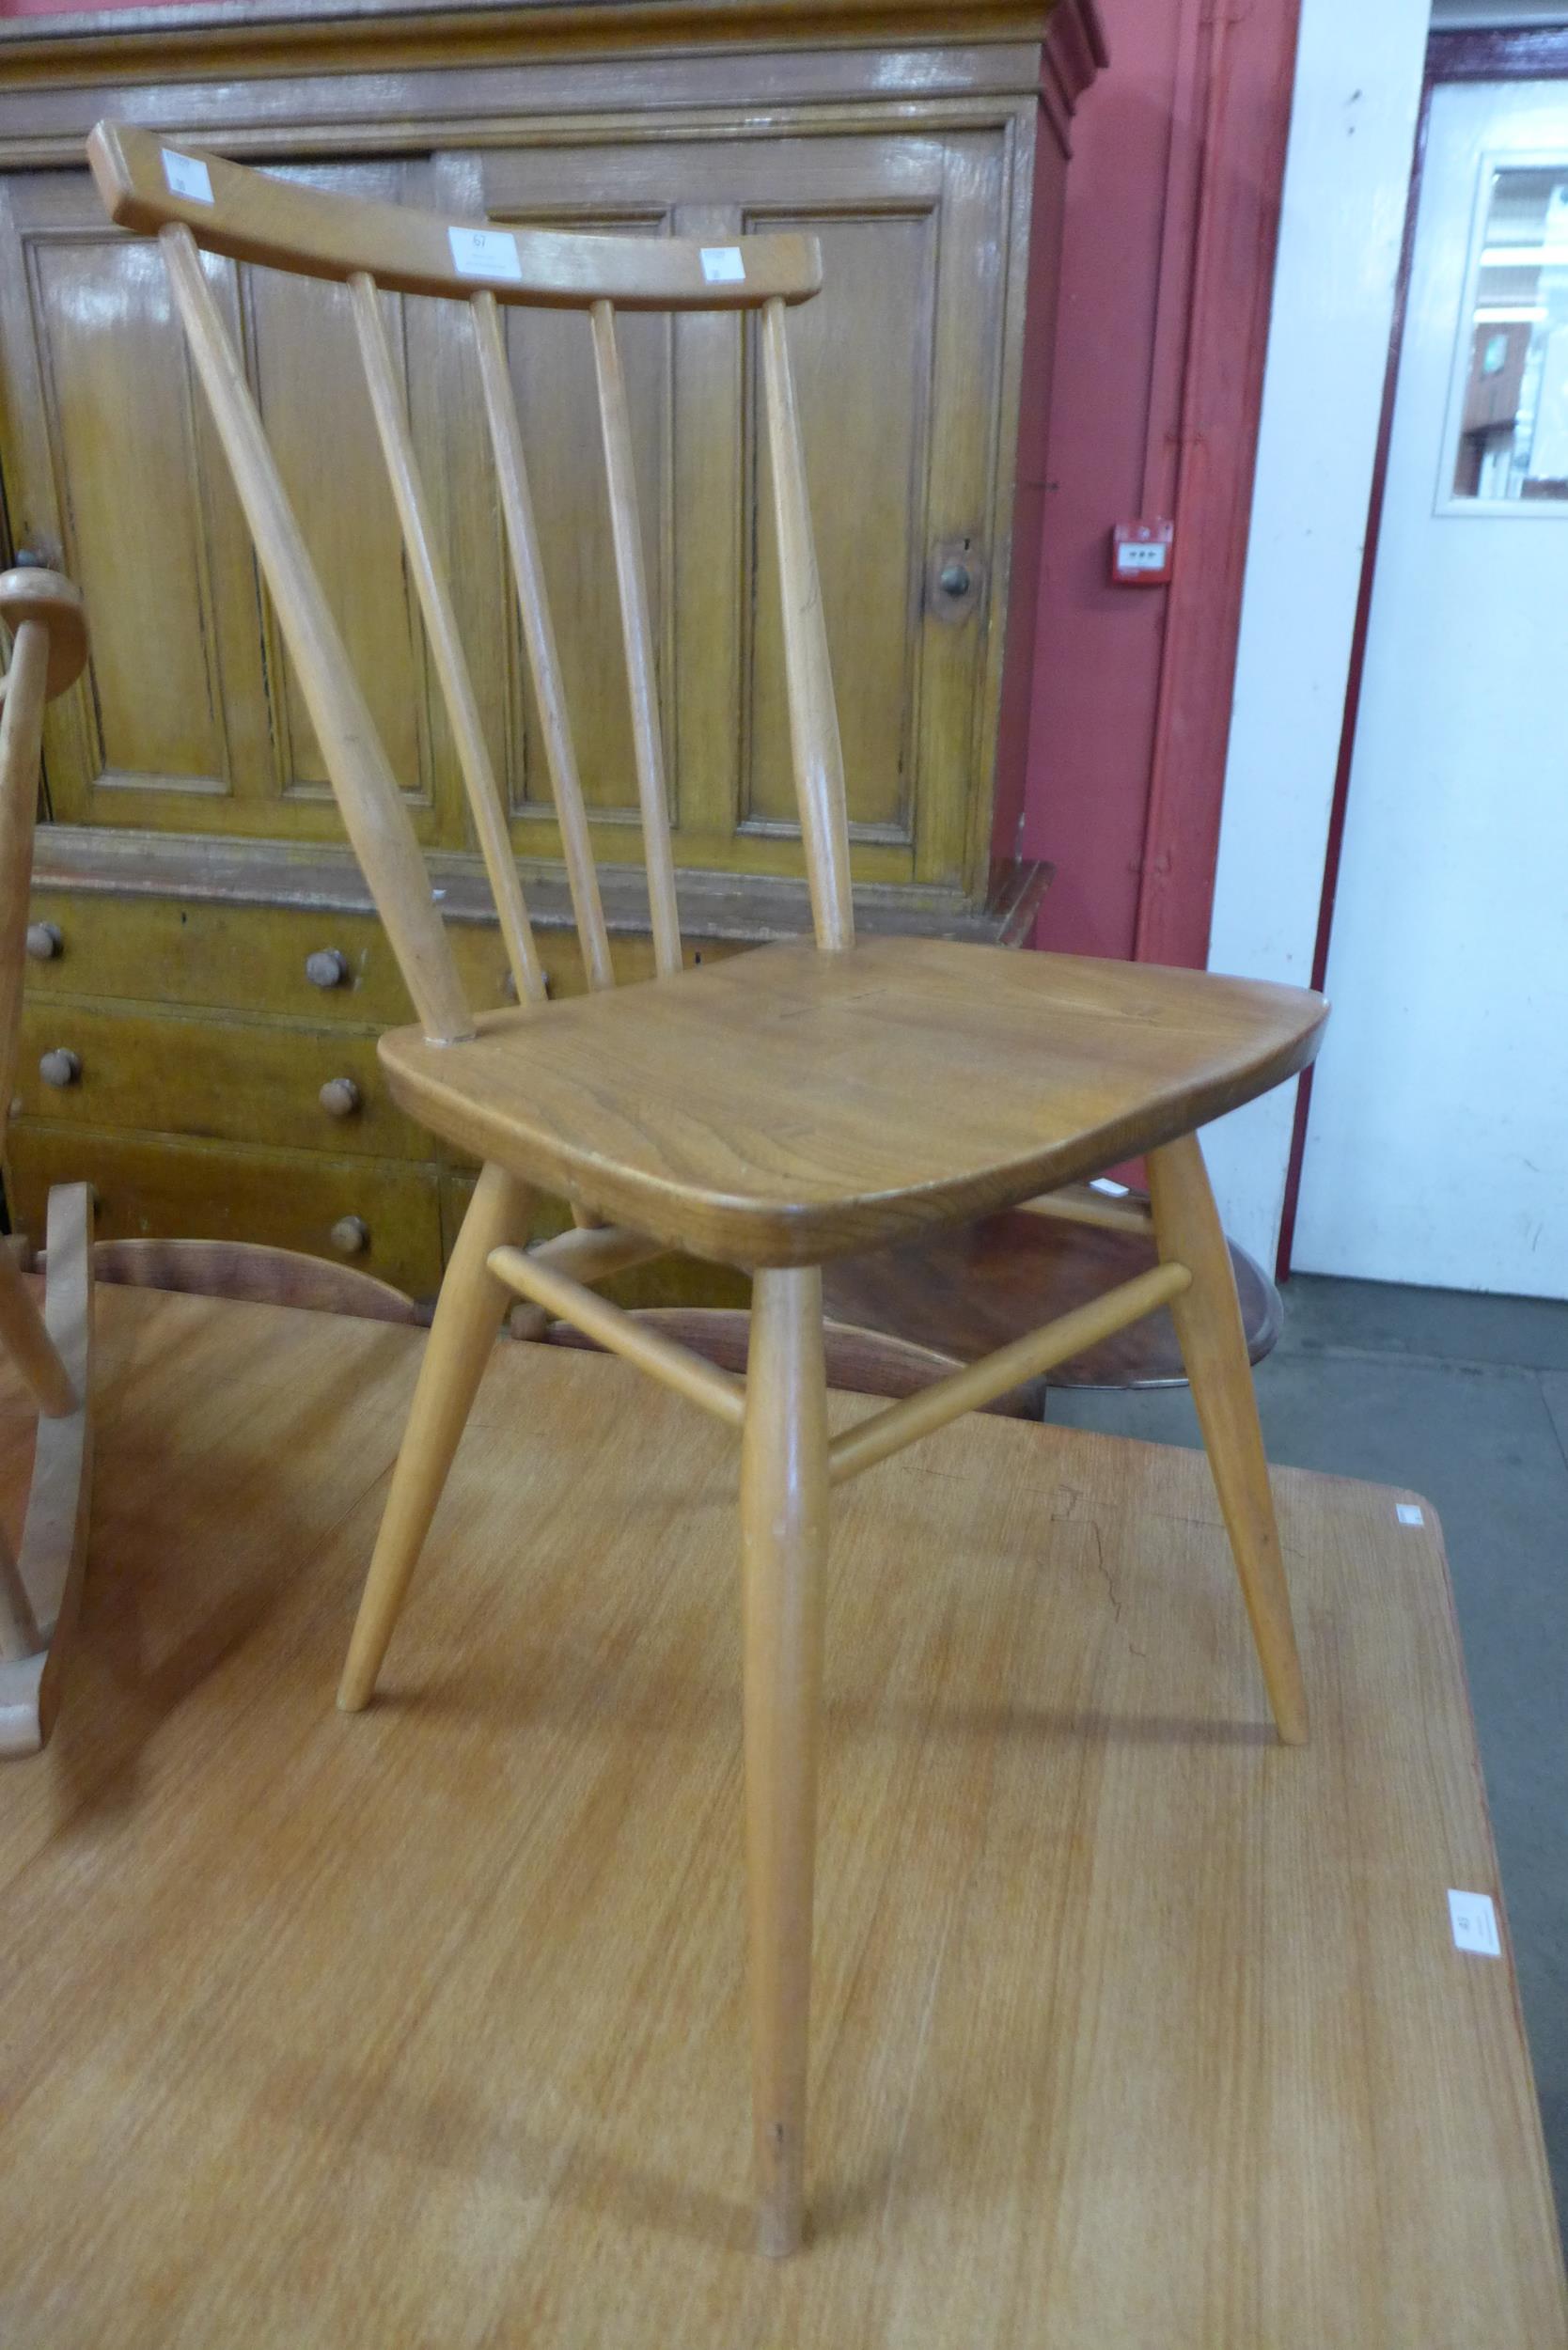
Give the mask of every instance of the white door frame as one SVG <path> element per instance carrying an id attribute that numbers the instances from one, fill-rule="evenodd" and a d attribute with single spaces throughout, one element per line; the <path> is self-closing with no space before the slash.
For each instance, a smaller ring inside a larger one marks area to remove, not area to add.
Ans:
<path id="1" fill-rule="evenodd" d="M 1430 0 L 1303 0 L 1210 940 L 1212 969 L 1307 985 L 1313 972 L 1368 519 L 1399 281 L 1429 30 Z M 1267 1266 L 1276 1262 L 1298 1090 L 1290 1085 L 1216 1123 L 1204 1142 L 1227 1230 Z"/>

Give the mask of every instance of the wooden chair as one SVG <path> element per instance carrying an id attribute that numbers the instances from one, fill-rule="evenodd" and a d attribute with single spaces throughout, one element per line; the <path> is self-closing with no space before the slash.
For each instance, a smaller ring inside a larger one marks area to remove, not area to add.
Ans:
<path id="1" fill-rule="evenodd" d="M 319 194 L 106 123 L 90 139 L 91 167 L 113 219 L 160 237 L 174 296 L 352 838 L 398 956 L 420 1022 L 380 1044 L 393 1093 L 406 1112 L 484 1164 L 441 1294 L 338 1697 L 345 1710 L 366 1705 L 508 1299 L 517 1293 L 626 1356 L 740 1432 L 745 1722 L 755 2147 L 762 2248 L 784 2254 L 800 2241 L 823 1578 L 831 1487 L 1161 1304 L 1174 1308 L 1280 1737 L 1305 1737 L 1304 1697 L 1234 1287 L 1193 1130 L 1305 1066 L 1325 1011 L 1315 995 L 1196 974 L 854 933 L 843 776 L 786 329 L 787 309 L 819 290 L 820 254 L 811 237 L 778 233 L 725 244 L 507 229 Z M 745 313 L 776 527 L 790 731 L 816 937 L 683 970 L 618 308 Z M 375 422 L 519 996 L 519 1009 L 471 1018 L 400 794 L 306 553 L 200 250 L 347 284 Z M 1149 1153 L 1158 1263 L 1090 1305 L 830 1436 L 824 1377 L 822 1266 L 836 1257 L 1019 1201 L 1092 1219 L 1099 1195 L 1073 1185 L 1137 1152 Z M 596 365 L 657 977 L 617 993 L 573 754 L 498 305 L 582 309 Z M 449 298 L 466 306 L 589 992 L 549 1006 L 421 478 L 377 290 Z M 755 1276 L 745 1381 L 593 1294 L 595 1279 L 672 1249 L 730 1263 Z M 571 1200 L 577 1228 L 531 1249 L 524 1246 L 535 1185 Z"/>
<path id="2" fill-rule="evenodd" d="M 77 1613 L 87 1534 L 91 1469 L 91 1190 L 80 1184 L 55 1187 L 48 1202 L 48 1272 L 41 1315 L 12 1251 L 0 1247 L 0 1344 L 31 1390 L 39 1413 L 21 1548 L 16 1558 L 0 1533 L 0 1755 L 34 1753 L 46 1742 L 57 1710 L 63 1668 Z M 18 1056 L 43 717 L 46 702 L 73 682 L 86 660 L 86 635 L 79 594 L 71 581 L 39 568 L 0 573 L 0 615 L 12 634 L 0 717 L 0 1105 L 11 1101 Z"/>

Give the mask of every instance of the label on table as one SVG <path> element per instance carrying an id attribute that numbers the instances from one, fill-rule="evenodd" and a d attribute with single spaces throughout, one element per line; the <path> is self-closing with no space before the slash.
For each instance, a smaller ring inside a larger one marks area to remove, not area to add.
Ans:
<path id="1" fill-rule="evenodd" d="M 165 149 L 161 151 L 166 181 L 171 192 L 184 199 L 212 205 L 214 201 L 208 164 L 202 159 L 184 155 Z"/>
<path id="2" fill-rule="evenodd" d="M 700 261 L 705 281 L 711 283 L 726 283 L 744 282 L 745 274 L 743 256 L 738 246 L 700 248 Z"/>
<path id="3" fill-rule="evenodd" d="M 516 238 L 504 229 L 451 226 L 447 232 L 454 268 L 463 276 L 521 284 L 523 273 Z"/>
<path id="4" fill-rule="evenodd" d="M 1501 1956 L 1500 1942 L 1494 1903 L 1489 1895 L 1450 1888 L 1448 1895 L 1453 1941 L 1458 1950 L 1492 1957 Z"/>

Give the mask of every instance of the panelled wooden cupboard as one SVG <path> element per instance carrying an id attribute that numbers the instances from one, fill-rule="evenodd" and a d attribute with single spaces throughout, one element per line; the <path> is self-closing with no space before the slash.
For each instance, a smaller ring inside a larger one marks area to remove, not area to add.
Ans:
<path id="1" fill-rule="evenodd" d="M 655 237 L 804 225 L 823 240 L 826 290 L 791 321 L 844 739 L 863 920 L 975 935 L 1020 936 L 1041 879 L 993 856 L 1021 787 L 1005 703 L 1026 686 L 1053 293 L 1070 112 L 1102 54 L 1089 0 L 940 7 L 528 0 L 501 8 L 260 4 L 8 24 L 0 39 L 0 468 L 10 552 L 63 567 L 84 588 L 94 634 L 90 673 L 51 715 L 24 1080 L 8 1130 L 12 1202 L 24 1226 L 63 1173 L 94 1181 L 103 1232 L 221 1233 L 344 1254 L 415 1292 L 433 1289 L 469 1178 L 392 1109 L 375 1071 L 374 1033 L 409 1010 L 345 846 L 316 745 L 170 308 L 158 253 L 106 225 L 80 158 L 84 133 L 103 113 L 153 124 L 321 184 L 473 216 Z M 647 316 L 623 322 L 684 921 L 694 955 L 807 926 L 788 760 L 751 328 L 735 318 Z M 476 1002 L 501 1000 L 503 960 L 476 869 L 453 750 L 403 563 L 341 290 L 211 261 L 274 443 L 436 874 Z M 600 657 L 619 627 L 586 321 L 505 313 L 581 763 L 623 968 L 646 965 L 633 760 L 622 680 Z M 580 984 L 468 345 L 443 306 L 407 297 L 385 311 L 554 987 Z"/>

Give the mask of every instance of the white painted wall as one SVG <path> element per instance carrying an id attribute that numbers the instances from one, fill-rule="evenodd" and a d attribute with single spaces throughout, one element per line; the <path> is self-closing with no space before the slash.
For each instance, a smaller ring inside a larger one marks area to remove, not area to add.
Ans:
<path id="1" fill-rule="evenodd" d="M 1211 968 L 1299 985 L 1309 980 L 1366 520 L 1429 23 L 1428 0 L 1303 0 L 1294 101 L 1210 944 Z M 1271 1268 L 1276 1253 L 1296 1089 L 1286 1086 L 1215 1125 L 1204 1142 L 1226 1229 Z"/>

